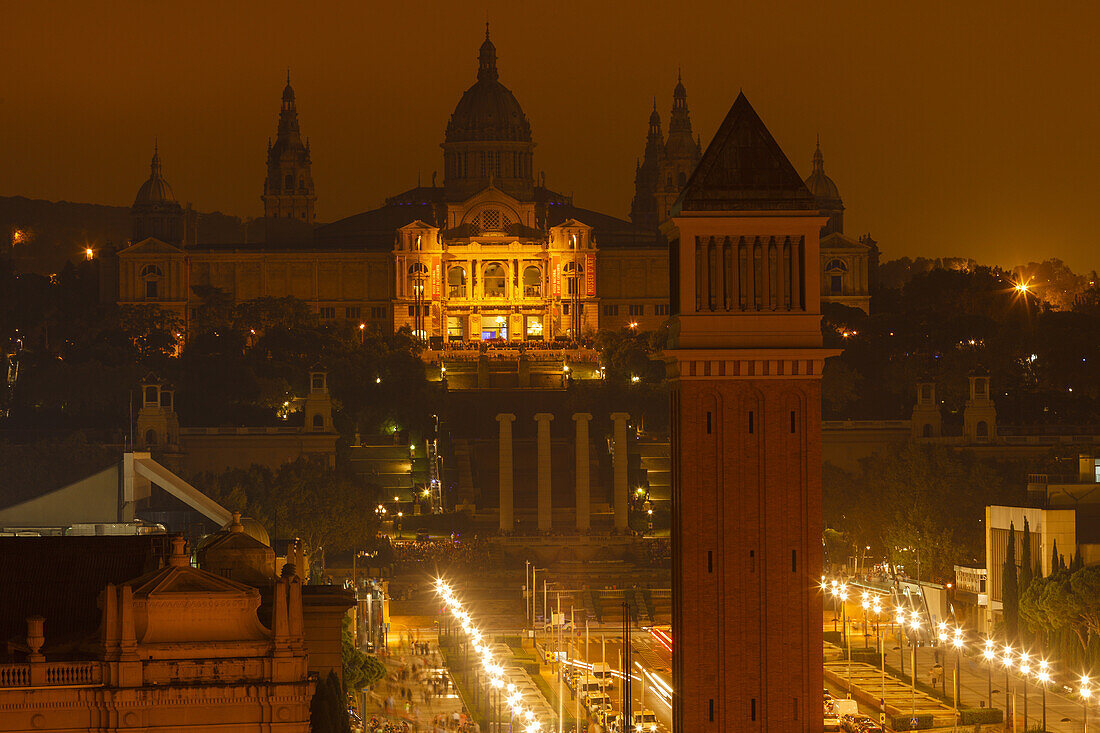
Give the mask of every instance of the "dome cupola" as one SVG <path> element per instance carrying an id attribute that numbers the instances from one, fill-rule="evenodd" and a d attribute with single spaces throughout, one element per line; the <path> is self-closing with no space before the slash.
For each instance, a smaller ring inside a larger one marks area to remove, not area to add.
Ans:
<path id="1" fill-rule="evenodd" d="M 813 157 L 811 174 L 805 179 L 805 184 L 817 202 L 822 212 L 830 217 L 828 222 L 822 229 L 822 237 L 830 233 L 843 233 L 843 216 L 844 206 L 838 188 L 831 178 L 827 176 L 824 170 L 823 158 L 819 140 Z"/>
<path id="2" fill-rule="evenodd" d="M 477 80 L 461 97 L 446 127 L 444 144 L 444 177 L 449 199 L 466 198 L 491 183 L 501 189 L 520 198 L 529 198 L 533 186 L 532 165 L 533 144 L 530 125 L 521 106 L 510 90 L 499 81 L 496 47 L 490 39 L 487 23 L 485 40 L 479 48 Z"/>
<path id="3" fill-rule="evenodd" d="M 150 166 L 150 177 L 140 188 L 135 199 L 134 206 L 146 204 L 178 204 L 170 186 L 164 178 L 162 172 L 158 146 L 156 144 Z"/>
<path id="4" fill-rule="evenodd" d="M 136 243 L 150 237 L 154 237 L 168 243 L 179 245 L 183 244 L 184 236 L 184 212 L 174 195 L 170 186 L 163 176 L 158 147 L 155 143 L 154 152 L 150 166 L 150 176 L 141 186 L 131 207 L 132 241 Z"/>

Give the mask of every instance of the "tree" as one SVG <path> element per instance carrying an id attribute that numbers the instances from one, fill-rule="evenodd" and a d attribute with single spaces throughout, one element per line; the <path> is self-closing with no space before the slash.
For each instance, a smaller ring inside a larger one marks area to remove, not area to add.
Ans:
<path id="1" fill-rule="evenodd" d="M 1016 639 L 1018 633 L 1019 615 L 1019 593 L 1015 546 L 1015 535 L 1014 526 L 1010 522 L 1002 579 L 1002 597 L 1005 632 L 1009 639 Z"/>
<path id="2" fill-rule="evenodd" d="M 330 671 L 327 677 L 323 680 L 319 680 L 311 703 L 310 716 L 310 728 L 313 733 L 350 733 L 350 723 L 347 712 L 347 704 L 345 692 L 334 671 Z"/>
<path id="3" fill-rule="evenodd" d="M 1031 537 L 1028 518 L 1025 515 L 1024 522 L 1019 567 L 1019 597 L 1022 597 L 1027 591 L 1033 580 L 1033 572 L 1031 548 Z"/>
<path id="4" fill-rule="evenodd" d="M 1054 575 L 1063 567 L 1061 556 L 1058 552 L 1056 539 L 1053 539 L 1052 545 L 1051 574 Z"/>

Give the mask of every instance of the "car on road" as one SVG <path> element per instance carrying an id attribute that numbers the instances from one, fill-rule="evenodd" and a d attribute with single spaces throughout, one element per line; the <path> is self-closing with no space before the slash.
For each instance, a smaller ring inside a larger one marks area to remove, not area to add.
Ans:
<path id="1" fill-rule="evenodd" d="M 612 699 L 605 693 L 601 692 L 589 695 L 585 699 L 585 706 L 592 714 L 597 716 L 605 711 L 612 710 Z"/>
<path id="2" fill-rule="evenodd" d="M 653 710 L 643 709 L 644 710 L 632 712 L 631 721 L 631 729 L 635 731 L 641 730 L 644 733 L 652 733 L 657 731 L 658 724 L 656 715 Z"/>
<path id="3" fill-rule="evenodd" d="M 601 715 L 597 715 L 597 720 L 602 728 L 608 733 L 623 733 L 622 726 L 623 717 L 621 712 L 612 710 L 604 710 Z"/>

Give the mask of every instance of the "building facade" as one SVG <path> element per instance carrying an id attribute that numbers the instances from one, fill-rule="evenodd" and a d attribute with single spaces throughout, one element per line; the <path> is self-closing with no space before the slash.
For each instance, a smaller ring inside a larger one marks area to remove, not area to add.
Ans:
<path id="1" fill-rule="evenodd" d="M 154 152 L 150 175 L 135 200 L 133 241 L 117 253 L 118 303 L 153 305 L 175 312 L 187 323 L 209 288 L 220 289 L 236 301 L 290 296 L 306 301 L 323 322 L 345 322 L 384 332 L 408 326 L 436 347 L 443 342 L 578 340 L 601 329 L 657 330 L 669 317 L 668 247 L 658 228 L 701 157 L 682 80 L 675 87 L 667 138 L 654 104 L 643 161 L 639 163 L 630 221 L 575 205 L 572 198 L 548 188 L 534 167 L 532 127 L 515 95 L 500 81 L 496 50 L 487 33 L 479 51 L 476 81 L 462 96 L 446 126 L 443 144 L 443 183 L 417 186 L 388 198 L 381 207 L 326 224 L 317 223 L 309 141 L 302 136 L 294 90 L 288 82 L 282 94 L 275 140 L 268 143 L 267 172 L 263 184 L 264 219 L 250 225 L 237 243 L 204 242 L 197 236 L 190 210 L 180 206 L 164 176 L 159 154 Z M 844 238 L 837 227 L 836 251 L 822 250 L 822 266 L 841 273 L 821 276 L 829 297 L 867 309 L 868 247 Z"/>

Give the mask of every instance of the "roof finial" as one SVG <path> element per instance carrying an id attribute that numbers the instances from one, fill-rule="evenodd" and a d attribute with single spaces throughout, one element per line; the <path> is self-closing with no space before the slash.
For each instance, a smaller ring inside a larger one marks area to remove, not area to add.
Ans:
<path id="1" fill-rule="evenodd" d="M 682 68 L 679 64 L 678 67 L 678 83 L 682 83 Z"/>
<path id="2" fill-rule="evenodd" d="M 486 11 L 486 21 L 485 25 L 486 27 L 485 34 L 485 38 L 487 41 L 490 40 L 490 25 L 488 17 L 488 11 Z"/>
<path id="3" fill-rule="evenodd" d="M 289 87 L 290 83 L 290 68 L 288 65 L 287 70 L 287 84 Z"/>
<path id="4" fill-rule="evenodd" d="M 159 141 L 155 136 L 154 143 L 154 154 L 151 161 L 151 177 L 155 178 L 159 177 L 161 166 L 159 156 Z"/>

